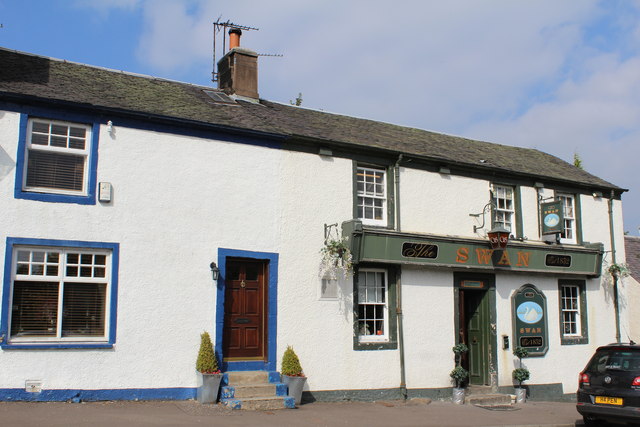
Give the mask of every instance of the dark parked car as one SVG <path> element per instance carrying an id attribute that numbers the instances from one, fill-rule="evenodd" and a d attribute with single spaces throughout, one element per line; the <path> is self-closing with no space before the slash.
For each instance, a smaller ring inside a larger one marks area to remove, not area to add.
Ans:
<path id="1" fill-rule="evenodd" d="M 601 426 L 603 421 L 634 423 L 640 424 L 640 346 L 632 342 L 628 344 L 610 344 L 598 348 L 593 356 L 579 376 L 579 387 L 577 393 L 577 410 L 583 417 L 586 426 Z"/>

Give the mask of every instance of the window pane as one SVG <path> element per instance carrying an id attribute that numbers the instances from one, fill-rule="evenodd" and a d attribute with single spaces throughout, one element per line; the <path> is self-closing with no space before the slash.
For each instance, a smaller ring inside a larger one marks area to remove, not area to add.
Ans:
<path id="1" fill-rule="evenodd" d="M 58 308 L 58 282 L 30 282 L 14 281 L 11 323 L 11 336 L 56 336 L 56 331 Z"/>
<path id="2" fill-rule="evenodd" d="M 96 254 L 94 257 L 94 263 L 97 265 L 105 265 L 106 263 L 106 255 L 102 255 Z"/>
<path id="3" fill-rule="evenodd" d="M 34 121 L 32 125 L 32 128 L 33 132 L 47 133 L 48 135 L 49 131 L 49 123 Z"/>
<path id="4" fill-rule="evenodd" d="M 104 336 L 105 330 L 105 308 L 106 284 L 66 283 L 65 282 L 63 300 L 62 331 L 62 337 L 77 336 Z"/>
<path id="5" fill-rule="evenodd" d="M 27 187 L 40 187 L 79 191 L 83 190 L 85 160 L 84 156 L 77 156 L 33 150 L 28 150 L 27 183 Z"/>
<path id="6" fill-rule="evenodd" d="M 68 131 L 68 127 L 63 125 L 56 124 L 52 124 L 51 129 L 51 133 L 55 135 L 62 135 L 67 136 Z"/>
<path id="7" fill-rule="evenodd" d="M 31 140 L 32 144 L 43 145 L 48 145 L 48 135 L 33 134 Z"/>

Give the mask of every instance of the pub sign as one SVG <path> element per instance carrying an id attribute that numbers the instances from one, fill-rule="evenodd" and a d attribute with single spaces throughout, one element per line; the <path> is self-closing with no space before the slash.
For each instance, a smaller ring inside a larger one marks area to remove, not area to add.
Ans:
<path id="1" fill-rule="evenodd" d="M 562 233 L 564 229 L 563 204 L 564 203 L 560 200 L 541 204 L 542 226 L 542 235 Z"/>
<path id="2" fill-rule="evenodd" d="M 518 346 L 527 349 L 529 356 L 543 356 L 548 351 L 548 338 L 546 298 L 543 293 L 531 284 L 526 284 L 516 291 L 512 297 L 512 315 L 514 331 L 514 347 Z"/>

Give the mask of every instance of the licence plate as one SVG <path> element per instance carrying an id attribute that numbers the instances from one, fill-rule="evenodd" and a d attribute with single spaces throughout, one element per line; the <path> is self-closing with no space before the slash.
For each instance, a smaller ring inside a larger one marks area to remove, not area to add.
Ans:
<path id="1" fill-rule="evenodd" d="M 595 403 L 598 404 L 619 405 L 619 406 L 623 405 L 623 399 L 621 398 L 616 397 L 600 396 L 596 396 L 595 399 Z"/>

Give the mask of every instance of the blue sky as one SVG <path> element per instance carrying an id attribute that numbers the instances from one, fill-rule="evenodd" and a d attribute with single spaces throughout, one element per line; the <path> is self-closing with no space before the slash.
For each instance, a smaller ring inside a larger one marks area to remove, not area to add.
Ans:
<path id="1" fill-rule="evenodd" d="M 640 151 L 640 0 L 480 0 L 406 0 L 395 2 L 375 0 L 325 1 L 275 0 L 265 1 L 163 0 L 0 0 L 0 46 L 57 58 L 211 86 L 213 22 L 218 18 L 261 29 L 243 33 L 242 45 L 265 54 L 283 53 L 283 57 L 260 58 L 260 97 L 287 103 L 302 92 L 303 106 L 510 145 L 540 149 L 570 162 L 578 152 L 586 170 L 630 191 L 623 195 L 625 230 L 638 236 L 640 224 L 640 188 L 638 174 Z"/>

